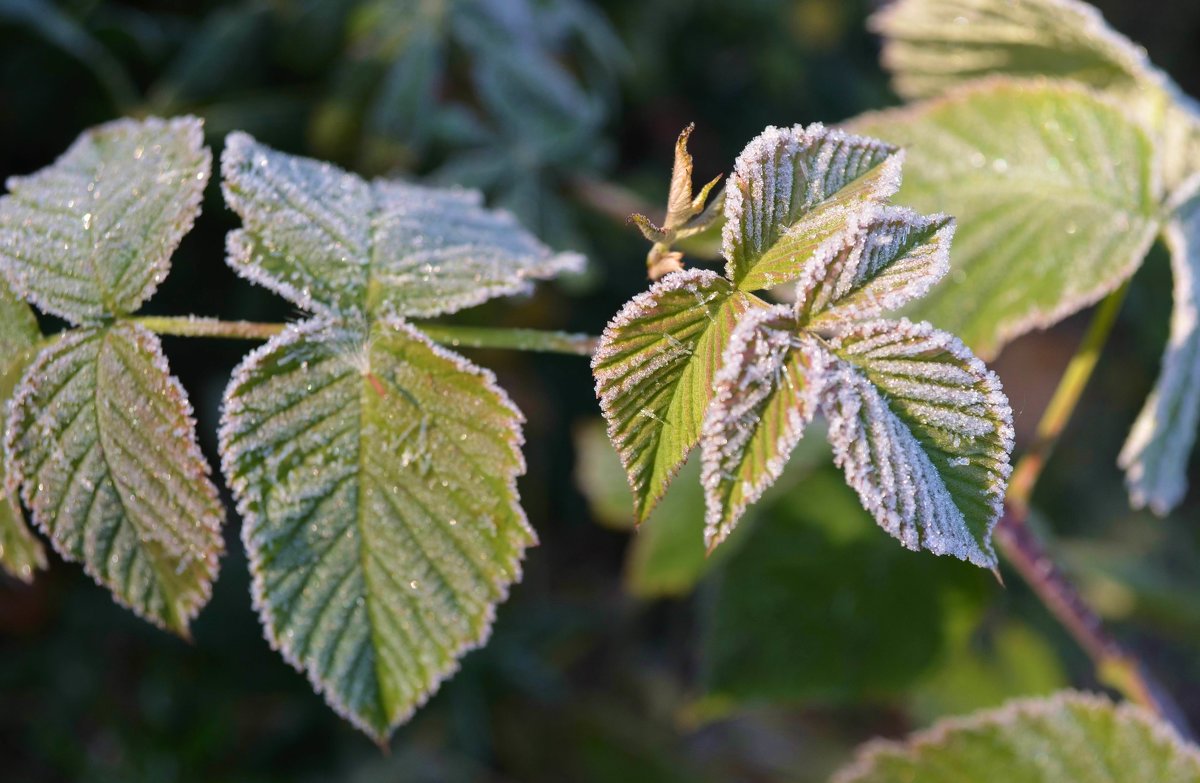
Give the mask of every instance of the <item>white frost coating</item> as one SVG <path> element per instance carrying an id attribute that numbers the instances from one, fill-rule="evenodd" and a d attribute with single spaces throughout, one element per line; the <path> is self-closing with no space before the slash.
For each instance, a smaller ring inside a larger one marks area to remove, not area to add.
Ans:
<path id="1" fill-rule="evenodd" d="M 149 298 L 168 274 L 172 254 L 200 212 L 203 193 L 211 169 L 211 153 L 203 145 L 202 121 L 191 116 L 172 119 L 119 120 L 85 131 L 55 163 L 29 176 L 8 178 L 9 194 L 0 199 L 0 269 L 15 291 L 44 310 L 76 324 L 93 323 L 108 316 L 132 313 Z"/>
<path id="2" fill-rule="evenodd" d="M 532 281 L 581 270 L 585 260 L 576 253 L 556 254 L 523 229 L 509 212 L 484 209 L 481 195 L 475 191 L 433 188 L 381 180 L 370 183 L 333 165 L 277 152 L 241 132 L 229 135 L 221 161 L 226 201 L 243 218 L 244 228 L 229 235 L 228 262 L 241 275 L 276 292 L 305 309 L 323 315 L 361 313 L 427 317 L 461 310 L 492 298 L 528 292 Z"/>
<path id="3" fill-rule="evenodd" d="M 1200 203 L 1192 202 L 1166 229 L 1165 236 L 1170 253 L 1173 276 L 1174 301 L 1169 339 L 1162 359 L 1160 376 L 1135 422 L 1119 456 L 1118 463 L 1126 472 L 1126 482 L 1134 508 L 1148 507 L 1158 515 L 1168 514 L 1183 498 L 1187 489 L 1187 467 L 1195 441 L 1200 409 L 1200 276 L 1196 273 L 1200 260 Z"/>
<path id="4" fill-rule="evenodd" d="M 925 295 L 949 270 L 949 253 L 955 227 L 952 219 L 944 215 L 922 216 L 910 210 L 897 207 L 882 207 L 849 218 L 848 238 L 837 237 L 826 244 L 805 267 L 796 284 L 796 312 L 810 319 L 822 315 L 845 320 L 858 320 L 872 318 L 901 307 Z"/>
<path id="5" fill-rule="evenodd" d="M 1021 777 L 1021 783 L 1058 783 L 1067 779 L 1081 783 L 1159 783 L 1195 780 L 1200 774 L 1200 752 L 1166 723 L 1142 707 L 1126 701 L 1116 705 L 1103 695 L 1064 690 L 1051 696 L 1013 700 L 996 709 L 980 711 L 968 716 L 944 719 L 902 741 L 872 740 L 860 748 L 853 763 L 838 771 L 830 783 L 891 783 L 898 780 L 918 780 L 925 769 L 928 774 L 953 769 L 960 780 L 978 780 L 977 774 L 994 776 L 996 780 L 1014 780 L 1014 769 L 1003 766 L 1019 760 L 1022 774 L 1034 774 L 1033 778 Z M 970 757 L 977 759 L 978 768 L 963 768 Z M 955 742 L 964 742 L 963 753 L 955 753 Z M 954 754 L 951 758 L 938 759 L 940 753 Z"/>
<path id="6" fill-rule="evenodd" d="M 899 189 L 901 160 L 895 148 L 877 140 L 854 136 L 816 123 L 806 128 L 798 125 L 783 129 L 769 126 L 746 146 L 738 158 L 725 189 L 725 223 L 722 234 L 727 277 L 740 283 L 793 225 L 844 190 L 849 190 L 817 226 L 809 226 L 804 233 L 839 232 L 852 213 L 885 201 Z M 880 175 L 869 180 L 861 193 L 850 185 L 876 168 Z"/>
<path id="7" fill-rule="evenodd" d="M 816 412 L 829 356 L 811 338 L 797 331 L 791 307 L 781 306 L 749 312 L 732 332 L 723 355 L 721 368 L 714 378 L 714 397 L 705 415 L 701 438 L 702 460 L 701 481 L 705 490 L 705 542 L 710 551 L 726 539 L 744 512 L 781 475 L 792 452 Z"/>
<path id="8" fill-rule="evenodd" d="M 223 544 L 219 531 L 225 514 L 196 441 L 194 415 L 183 388 L 169 372 L 158 338 L 138 325 L 124 323 L 107 328 L 70 330 L 39 355 L 14 394 L 6 429 L 5 450 L 12 473 L 8 478 L 10 492 L 18 487 L 34 521 L 64 559 L 82 562 L 86 572 L 111 591 L 118 602 L 157 625 L 187 636 L 189 622 L 209 598 Z"/>
<path id="9" fill-rule="evenodd" d="M 306 676 L 336 712 L 381 743 L 457 669 L 462 654 L 486 642 L 497 605 L 520 578 L 522 551 L 537 540 L 518 502 L 516 478 L 523 471 L 521 415 L 489 372 L 436 345 L 402 320 L 376 320 L 371 328 L 318 318 L 292 326 L 244 359 L 227 389 L 220 433 L 223 468 L 245 522 L 242 533 L 253 576 L 253 597 L 270 645 Z"/>
<path id="10" fill-rule="evenodd" d="M 835 460 L 878 523 L 906 547 L 953 555 L 986 568 L 996 564 L 990 534 L 1002 511 L 1013 439 L 1010 408 L 996 377 L 953 336 L 926 325 L 902 320 L 866 322 L 841 326 L 829 344 L 843 362 L 829 376 L 821 406 L 830 423 L 828 434 Z M 963 373 L 970 375 L 970 385 L 964 384 Z"/>

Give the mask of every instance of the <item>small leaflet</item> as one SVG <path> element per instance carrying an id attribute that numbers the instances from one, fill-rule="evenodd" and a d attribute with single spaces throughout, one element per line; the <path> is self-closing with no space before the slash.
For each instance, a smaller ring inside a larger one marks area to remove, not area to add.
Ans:
<path id="1" fill-rule="evenodd" d="M 202 196 L 211 169 L 211 154 L 203 144 L 202 121 L 192 116 L 172 119 L 118 120 L 84 132 L 55 163 L 30 176 L 9 178 L 7 195 L 0 199 L 0 270 L 16 292 L 42 309 L 75 324 L 94 323 L 106 317 L 134 313 L 168 275 L 172 254 L 200 212 Z"/>
<path id="2" fill-rule="evenodd" d="M 537 540 L 519 504 L 516 479 L 524 471 L 522 417 L 490 373 L 437 346 L 412 327 L 397 319 L 376 319 L 369 328 L 317 317 L 290 327 L 244 359 L 227 389 L 221 427 L 222 466 L 244 521 L 242 536 L 250 559 L 254 600 L 271 645 L 308 678 L 338 713 L 381 743 L 457 669 L 462 655 L 486 641 L 497 605 L 520 578 L 522 553 Z"/>
<path id="3" fill-rule="evenodd" d="M 791 307 L 778 306 L 749 312 L 734 329 L 723 354 L 721 368 L 714 378 L 714 395 L 705 415 L 701 440 L 703 484 L 706 504 L 705 543 L 710 551 L 725 540 L 747 507 L 781 476 L 788 459 L 818 409 L 828 357 L 812 337 L 796 330 L 796 317 Z"/>
<path id="4" fill-rule="evenodd" d="M 70 330 L 38 355 L 15 391 L 7 424 L 5 448 L 10 469 L 8 488 L 19 491 L 35 522 L 64 559 L 82 562 L 86 572 L 111 590 L 116 600 L 153 623 L 187 637 L 189 623 L 209 598 L 223 544 L 220 529 L 225 514 L 196 441 L 191 407 L 181 386 L 170 374 L 158 338 L 128 321 L 113 326 Z"/>
<path id="5" fill-rule="evenodd" d="M 1200 258 L 1200 199 L 1186 205 L 1168 226 L 1165 233 L 1174 279 L 1174 298 L 1169 339 L 1162 359 L 1160 375 L 1132 428 L 1119 456 L 1119 464 L 1126 472 L 1126 482 L 1134 508 L 1148 507 L 1157 515 L 1166 515 L 1182 501 L 1187 489 L 1187 468 L 1195 441 L 1200 411 Z"/>
<path id="6" fill-rule="evenodd" d="M 229 135 L 222 158 L 223 188 L 227 202 L 242 218 L 244 228 L 229 234 L 228 262 L 239 274 L 282 295 L 305 310 L 324 315 L 386 314 L 424 318 L 453 312 L 499 297 L 529 292 L 533 281 L 583 269 L 583 257 L 570 253 L 556 254 L 523 229 L 509 212 L 485 209 L 477 191 L 435 188 L 381 180 L 369 182 L 328 163 L 277 152 L 241 132 Z"/>
<path id="7" fill-rule="evenodd" d="M 990 534 L 1000 515 L 1010 469 L 1009 457 L 1013 444 L 1012 414 L 997 377 L 956 338 L 928 325 L 901 321 L 867 321 L 838 327 L 828 344 L 839 361 L 823 388 L 822 409 L 829 422 L 828 436 L 836 463 L 880 526 L 907 548 L 951 555 L 983 567 L 995 567 Z"/>
<path id="8" fill-rule="evenodd" d="M 854 762 L 834 776 L 833 783 L 954 783 L 969 781 L 1011 781 L 1025 783 L 1193 783 L 1200 780 L 1200 752 L 1158 717 L 1141 707 L 1128 702 L 1116 705 L 1103 696 L 1067 691 L 1048 697 L 1013 701 L 997 709 L 978 712 L 967 717 L 946 719 L 900 742 L 876 740 L 864 745 Z"/>

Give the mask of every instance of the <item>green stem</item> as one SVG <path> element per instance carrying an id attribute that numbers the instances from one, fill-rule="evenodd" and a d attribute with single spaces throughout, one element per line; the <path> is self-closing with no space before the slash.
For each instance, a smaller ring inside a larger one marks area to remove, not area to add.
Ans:
<path id="1" fill-rule="evenodd" d="M 506 349 L 585 356 L 591 356 L 598 339 L 588 335 L 528 329 L 507 329 L 434 324 L 419 324 L 419 328 L 433 340 L 451 347 Z M 282 331 L 285 324 L 238 321 L 223 321 L 216 319 L 190 316 L 182 317 L 167 317 L 152 316 L 133 319 L 136 323 L 160 335 L 219 338 L 249 340 L 266 340 Z"/>
<path id="2" fill-rule="evenodd" d="M 1123 646 L 1104 626 L 1100 617 L 1088 604 L 1052 556 L 1046 543 L 1028 524 L 1031 497 L 1041 472 L 1070 420 L 1092 375 L 1112 329 L 1127 289 L 1127 283 L 1106 297 L 1099 305 L 1079 348 L 1070 361 L 1051 400 L 1038 424 L 1035 441 L 1017 463 L 1010 480 L 1003 516 L 995 530 L 995 540 L 1004 557 L 1022 576 L 1044 605 L 1091 658 L 1099 679 L 1174 725 L 1185 736 L 1192 736 L 1186 720 L 1177 704 L 1135 653 Z"/>

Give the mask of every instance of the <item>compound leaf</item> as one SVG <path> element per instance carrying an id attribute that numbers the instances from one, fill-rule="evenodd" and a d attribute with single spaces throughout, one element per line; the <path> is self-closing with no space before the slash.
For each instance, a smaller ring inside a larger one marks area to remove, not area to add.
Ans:
<path id="1" fill-rule="evenodd" d="M 635 520 L 644 521 L 700 436 L 703 415 L 711 399 L 713 378 L 734 326 L 749 308 L 766 305 L 752 295 L 736 290 L 729 281 L 710 271 L 694 269 L 674 272 L 628 302 L 606 327 L 592 362 L 601 409 L 607 421 L 609 434 L 626 470 L 635 500 Z"/>
<path id="2" fill-rule="evenodd" d="M 11 469 L 10 486 L 18 484 L 32 517 L 64 559 L 80 561 L 89 574 L 112 591 L 116 600 L 154 623 L 186 636 L 189 622 L 208 599 L 223 545 L 220 532 L 223 510 L 196 441 L 190 405 L 182 388 L 170 374 L 157 337 L 129 322 L 106 327 L 69 330 L 36 357 L 15 392 L 8 421 L 6 447 Z"/>
<path id="3" fill-rule="evenodd" d="M 1020 83 L 997 80 L 958 89 L 944 97 L 908 108 L 867 115 L 853 123 L 853 128 L 904 145 L 911 166 L 897 200 L 923 211 L 953 211 L 958 222 L 953 271 L 912 312 L 958 335 L 980 355 L 992 356 L 1008 341 L 1032 329 L 1048 326 L 1098 300 L 1131 275 L 1141 262 L 1157 231 L 1161 190 L 1156 173 L 1153 145 L 1144 130 L 1113 104 L 1081 87 L 1060 83 Z"/>
<path id="4" fill-rule="evenodd" d="M 990 534 L 1001 512 L 1013 442 L 1012 414 L 998 380 L 957 338 L 924 324 L 880 320 L 837 326 L 829 339 L 830 349 L 840 362 L 827 375 L 821 407 L 829 421 L 829 438 L 837 465 L 881 527 L 909 549 L 925 549 L 936 554 L 950 554 L 980 566 L 995 567 Z"/>
<path id="5" fill-rule="evenodd" d="M 1138 508 L 1149 506 L 1156 514 L 1165 515 L 1181 501 L 1187 489 L 1187 467 L 1195 440 L 1200 410 L 1200 199 L 1185 205 L 1165 230 L 1174 281 L 1174 301 L 1169 339 L 1162 359 L 1160 376 L 1137 419 L 1120 454 L 1119 464 L 1125 471 L 1132 504 Z"/>
<path id="6" fill-rule="evenodd" d="M 814 124 L 808 127 L 769 128 L 749 143 L 738 158 L 725 189 L 725 222 L 722 236 L 727 275 L 742 291 L 769 288 L 795 279 L 804 263 L 827 242 L 837 242 L 860 216 L 866 216 L 899 188 L 902 157 L 888 144 Z"/>
<path id="7" fill-rule="evenodd" d="M 169 273 L 170 257 L 200 212 L 202 195 L 210 173 L 211 154 L 203 145 L 202 122 L 193 116 L 172 119 L 120 120 L 86 131 L 54 164 L 32 175 L 8 179 L 9 194 L 0 200 L 0 267 L 15 291 L 44 310 L 76 324 L 95 322 L 105 317 L 135 312 Z"/>
<path id="8" fill-rule="evenodd" d="M 457 668 L 460 655 L 485 641 L 497 606 L 520 576 L 520 557 L 536 539 L 517 501 L 516 478 L 523 470 L 521 416 L 489 373 L 438 347 L 403 321 L 384 318 L 367 328 L 317 318 L 292 327 L 246 358 L 227 389 L 221 436 L 223 468 L 244 519 L 243 539 L 250 557 L 255 602 L 273 647 L 306 675 L 337 712 L 381 742 Z"/>
<path id="9" fill-rule="evenodd" d="M 704 419 L 701 442 L 703 459 L 701 480 L 705 491 L 705 542 L 710 551 L 727 537 L 744 511 L 781 475 L 792 452 L 818 408 L 827 356 L 812 337 L 797 331 L 793 308 L 781 306 L 748 312 L 733 331 L 724 350 L 721 368 L 713 380 L 713 397 Z"/>
<path id="10" fill-rule="evenodd" d="M 0 411 L 5 410 L 26 367 L 36 354 L 37 346 L 41 336 L 34 315 L 28 306 L 13 294 L 4 281 L 0 278 Z M 32 580 L 33 571 L 47 566 L 43 546 L 26 525 L 16 492 L 8 489 L 4 461 L 0 458 L 0 567 L 13 576 L 28 582 Z"/>
<path id="11" fill-rule="evenodd" d="M 474 191 L 432 188 L 389 181 L 369 182 L 327 163 L 280 153 L 258 143 L 242 132 L 229 135 L 221 161 L 226 201 L 243 219 L 243 228 L 228 236 L 229 263 L 239 274 L 274 291 L 307 310 L 326 315 L 383 314 L 427 317 L 456 311 L 496 297 L 526 292 L 533 281 L 582 268 L 582 258 L 574 254 L 555 254 L 519 226 L 511 214 L 483 208 L 481 195 Z"/>
<path id="12" fill-rule="evenodd" d="M 1107 698 L 1067 691 L 1048 698 L 1021 700 L 964 718 L 951 718 L 912 736 L 903 743 L 876 741 L 865 746 L 856 762 L 834 777 L 834 783 L 971 783 L 1000 780 L 1027 783 L 1156 783 L 1163 781 L 1193 783 L 1200 780 L 1200 751 L 1180 739 L 1171 728 L 1141 707 L 1127 703 L 1115 707 Z"/>

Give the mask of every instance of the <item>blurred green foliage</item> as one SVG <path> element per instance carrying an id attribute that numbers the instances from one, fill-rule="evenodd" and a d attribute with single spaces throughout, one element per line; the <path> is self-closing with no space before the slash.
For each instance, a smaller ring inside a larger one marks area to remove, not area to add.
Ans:
<path id="1" fill-rule="evenodd" d="M 661 513 L 633 536 L 605 468 L 590 372 L 579 358 L 474 351 L 472 357 L 495 370 L 529 418 L 523 500 L 541 539 L 489 642 L 396 737 L 386 758 L 339 718 L 268 647 L 246 598 L 249 581 L 233 514 L 216 592 L 187 645 L 138 621 L 71 566 L 56 560 L 32 587 L 0 583 L 0 779 L 18 781 L 585 781 L 819 781 L 869 735 L 898 735 L 939 717 L 1070 684 L 1095 687 L 1086 661 L 1010 572 L 1007 589 L 968 565 L 902 550 L 867 520 L 821 454 L 797 455 L 787 481 L 715 562 L 703 560 L 698 497 L 670 496 Z M 398 0 L 156 0 L 0 0 L 0 174 L 28 173 L 52 161 L 83 128 L 121 114 L 193 112 L 205 118 L 211 145 L 237 127 L 285 150 L 334 160 L 368 175 L 418 176 L 481 187 L 556 245 L 585 250 L 594 264 L 585 279 L 544 288 L 527 301 L 493 303 L 462 314 L 467 323 L 595 331 L 643 285 L 646 245 L 632 228 L 589 206 L 585 185 L 605 182 L 637 208 L 664 202 L 674 137 L 691 120 L 698 179 L 727 172 L 741 146 L 768 123 L 834 122 L 893 101 L 863 22 L 868 0 Z M 1135 644 L 1200 724 L 1200 527 L 1195 496 L 1165 522 L 1129 511 L 1114 457 L 1157 371 L 1171 289 L 1165 258 L 1156 253 L 1137 275 L 1113 343 L 1035 498 L 1067 564 L 1121 636 Z M 223 264 L 223 236 L 236 223 L 211 186 L 197 230 L 187 237 L 153 310 L 263 320 L 295 317 L 285 304 L 239 281 Z M 1134 0 L 1104 0 L 1101 9 L 1193 94 L 1200 94 L 1200 8 L 1187 0 L 1163 0 L 1150 15 Z M 1017 414 L 1018 438 L 1027 438 L 1081 331 L 1078 319 L 1011 345 L 996 363 Z M 164 345 L 198 412 L 202 445 L 212 461 L 219 394 L 247 345 L 168 339 Z"/>

